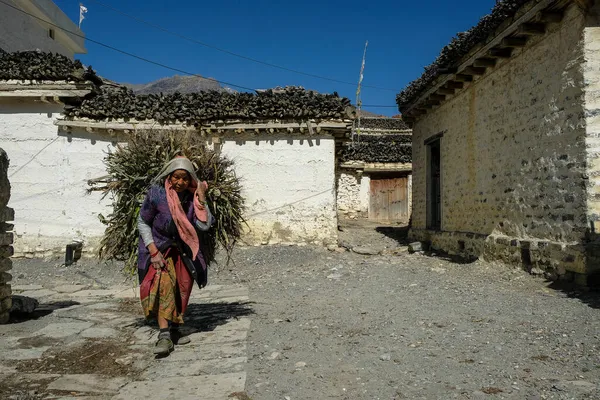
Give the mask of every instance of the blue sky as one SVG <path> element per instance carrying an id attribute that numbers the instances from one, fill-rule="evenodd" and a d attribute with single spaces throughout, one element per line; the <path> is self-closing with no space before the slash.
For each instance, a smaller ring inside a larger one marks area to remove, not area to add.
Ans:
<path id="1" fill-rule="evenodd" d="M 438 0 L 404 1 L 306 0 L 302 1 L 268 0 L 223 0 L 212 2 L 193 0 L 166 1 L 162 0 L 98 0 L 105 4 L 196 40 L 252 58 L 313 74 L 353 83 L 357 82 L 365 40 L 369 41 L 363 84 L 390 89 L 386 90 L 363 87 L 362 104 L 394 106 L 396 93 L 421 74 L 456 33 L 470 28 L 494 6 L 496 0 L 464 0 L 458 1 Z M 356 84 L 348 85 L 301 75 L 248 61 L 186 41 L 137 22 L 112 11 L 93 0 L 82 0 L 88 11 L 81 28 L 89 38 L 158 62 L 186 71 L 251 88 L 265 88 L 289 85 L 297 85 L 322 92 L 336 92 L 355 101 Z M 177 73 L 121 54 L 86 41 L 88 54 L 78 56 L 86 65 L 91 65 L 103 76 L 119 82 L 144 83 Z M 78 20 L 79 0 L 54 0 L 74 21 Z M 383 115 L 393 115 L 399 113 L 396 108 L 364 108 Z"/>

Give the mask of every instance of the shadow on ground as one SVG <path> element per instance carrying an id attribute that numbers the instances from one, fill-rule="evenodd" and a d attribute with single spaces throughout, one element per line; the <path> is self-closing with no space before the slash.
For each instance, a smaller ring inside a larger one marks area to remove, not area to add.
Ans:
<path id="1" fill-rule="evenodd" d="M 596 309 L 600 309 L 600 290 L 596 287 L 591 290 L 584 290 L 579 286 L 574 285 L 573 283 L 561 281 L 549 281 L 548 288 L 558 291 L 563 293 L 570 298 L 575 298 L 579 300 L 590 307 Z"/>
<path id="2" fill-rule="evenodd" d="M 41 304 L 35 308 L 32 312 L 14 311 L 11 312 L 10 317 L 9 324 L 16 324 L 25 322 L 31 320 L 36 320 L 44 317 L 59 309 L 68 308 L 80 304 L 79 302 L 73 301 L 61 301 L 49 303 L 45 303 Z"/>
<path id="3" fill-rule="evenodd" d="M 252 302 L 237 302 L 233 303 L 193 303 L 189 304 L 186 314 L 185 321 L 186 330 L 190 333 L 210 331 L 214 330 L 218 326 L 226 324 L 232 318 L 236 319 L 242 317 L 254 314 L 254 310 L 251 306 Z"/>
<path id="4" fill-rule="evenodd" d="M 408 236 L 409 226 L 402 226 L 398 227 L 390 226 L 379 226 L 375 228 L 375 231 L 397 241 L 399 245 L 403 246 L 407 246 L 410 242 Z"/>

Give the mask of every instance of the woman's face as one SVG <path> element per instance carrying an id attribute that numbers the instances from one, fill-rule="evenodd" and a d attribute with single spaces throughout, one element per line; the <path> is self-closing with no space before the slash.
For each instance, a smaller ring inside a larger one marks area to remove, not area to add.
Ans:
<path id="1" fill-rule="evenodd" d="M 170 182 L 173 187 L 178 194 L 188 189 L 190 184 L 191 180 L 190 174 L 186 171 L 180 169 L 173 172 L 170 177 Z"/>

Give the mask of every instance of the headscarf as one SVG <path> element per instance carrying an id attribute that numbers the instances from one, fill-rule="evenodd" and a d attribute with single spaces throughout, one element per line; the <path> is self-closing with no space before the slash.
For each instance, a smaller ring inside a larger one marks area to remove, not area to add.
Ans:
<path id="1" fill-rule="evenodd" d="M 195 172 L 194 166 L 190 160 L 182 156 L 178 156 L 167 163 L 155 179 L 157 183 L 164 179 L 164 184 L 168 205 L 179 234 L 181 238 L 190 248 L 192 252 L 193 259 L 195 259 L 200 249 L 199 237 L 194 227 L 187 217 L 184 211 L 177 193 L 173 187 L 169 178 L 171 174 L 177 170 L 185 170 L 190 174 L 191 180 L 188 190 L 193 193 L 193 202 L 194 212 L 197 218 L 201 221 L 206 222 L 208 218 L 206 208 L 201 204 L 196 195 L 199 185 L 198 178 Z"/>

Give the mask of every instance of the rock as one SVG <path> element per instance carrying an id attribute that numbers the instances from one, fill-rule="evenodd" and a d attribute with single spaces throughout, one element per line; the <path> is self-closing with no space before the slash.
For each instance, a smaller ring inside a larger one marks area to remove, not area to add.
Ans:
<path id="1" fill-rule="evenodd" d="M 352 251 L 358 254 L 365 255 L 376 255 L 380 253 L 380 251 L 370 247 L 364 246 L 356 246 L 352 248 Z"/>
<path id="2" fill-rule="evenodd" d="M 296 368 L 302 368 L 306 366 L 308 364 L 305 362 L 297 362 L 295 365 Z"/>
<path id="3" fill-rule="evenodd" d="M 37 299 L 29 297 L 18 295 L 12 295 L 12 306 L 10 312 L 13 313 L 27 313 L 27 314 L 31 313 L 38 307 L 39 303 Z"/>
<path id="4" fill-rule="evenodd" d="M 386 353 L 387 354 L 383 354 L 380 356 L 380 360 L 385 361 L 390 361 L 391 359 L 391 355 Z"/>
<path id="5" fill-rule="evenodd" d="M 278 352 L 273 352 L 269 357 L 269 359 L 274 360 L 280 358 L 280 353 Z"/>
<path id="6" fill-rule="evenodd" d="M 338 279 L 342 278 L 342 274 L 336 273 L 332 274 L 331 274 L 326 277 L 329 279 L 336 280 L 340 280 Z"/>
<path id="7" fill-rule="evenodd" d="M 414 243 L 410 243 L 408 247 L 408 251 L 411 253 L 420 252 L 424 250 L 423 246 L 421 242 L 412 242 Z"/>
<path id="8" fill-rule="evenodd" d="M 133 363 L 133 356 L 131 355 L 128 355 L 115 359 L 115 363 L 121 365 L 125 366 L 130 365 Z"/>

